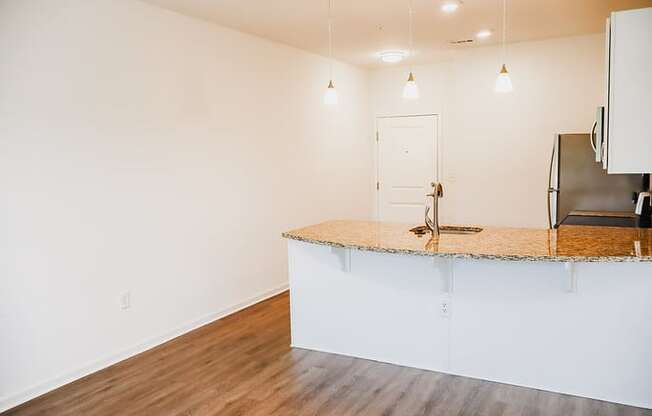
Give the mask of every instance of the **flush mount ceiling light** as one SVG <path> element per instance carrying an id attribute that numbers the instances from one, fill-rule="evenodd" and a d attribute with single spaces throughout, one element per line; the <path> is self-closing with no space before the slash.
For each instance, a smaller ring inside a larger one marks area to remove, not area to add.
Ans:
<path id="1" fill-rule="evenodd" d="M 441 6 L 441 10 L 446 13 L 452 13 L 456 11 L 457 11 L 461 4 L 461 2 L 457 0 L 447 0 L 443 2 Z"/>
<path id="2" fill-rule="evenodd" d="M 495 87 L 495 91 L 501 93 L 506 93 L 511 92 L 513 88 L 510 76 L 505 63 L 506 59 L 506 0 L 503 0 L 503 26 L 502 43 L 502 47 L 503 63 L 498 76 L 496 80 Z"/>
<path id="3" fill-rule="evenodd" d="M 404 87 L 403 92 L 403 98 L 410 100 L 415 100 L 419 98 L 419 90 L 414 77 L 412 70 L 412 59 L 410 65 L 410 69 L 408 79 Z M 412 0 L 408 0 L 409 24 L 409 49 L 408 56 L 411 58 L 413 54 L 413 45 L 412 14 L 413 14 L 412 7 Z"/>
<path id="4" fill-rule="evenodd" d="M 477 33 L 476 34 L 476 38 L 480 39 L 484 39 L 489 38 L 492 34 L 493 33 L 489 30 L 482 30 Z"/>
<path id="5" fill-rule="evenodd" d="M 333 82 L 333 74 L 332 39 L 332 0 L 328 0 L 328 31 L 329 53 L 329 71 L 330 77 L 328 85 L 323 98 L 324 104 L 331 106 L 338 104 L 338 95 Z"/>
<path id="6" fill-rule="evenodd" d="M 406 53 L 404 51 L 396 50 L 390 50 L 388 51 L 380 51 L 379 55 L 382 61 L 388 63 L 396 63 L 402 61 L 405 57 Z"/>

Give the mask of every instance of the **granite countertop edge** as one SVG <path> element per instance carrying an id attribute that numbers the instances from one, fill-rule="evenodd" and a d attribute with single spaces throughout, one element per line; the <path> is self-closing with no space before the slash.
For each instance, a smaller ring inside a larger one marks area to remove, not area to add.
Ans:
<path id="1" fill-rule="evenodd" d="M 282 237 L 292 240 L 315 244 L 334 247 L 381 253 L 430 257 L 460 259 L 483 260 L 493 260 L 523 262 L 540 262 L 563 263 L 575 262 L 584 263 L 643 263 L 652 262 L 652 256 L 578 256 L 548 255 L 544 256 L 528 255 L 512 255 L 473 253 L 446 253 L 424 250 L 406 249 L 350 244 L 346 244 L 325 240 L 308 238 L 296 235 L 291 231 L 282 233 Z"/>

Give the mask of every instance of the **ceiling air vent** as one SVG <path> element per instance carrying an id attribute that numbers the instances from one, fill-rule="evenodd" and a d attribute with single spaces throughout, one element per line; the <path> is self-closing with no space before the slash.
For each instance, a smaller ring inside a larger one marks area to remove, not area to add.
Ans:
<path id="1" fill-rule="evenodd" d="M 468 44 L 472 43 L 475 41 L 472 39 L 462 39 L 464 40 L 458 40 L 452 41 L 449 43 L 455 45 Z"/>

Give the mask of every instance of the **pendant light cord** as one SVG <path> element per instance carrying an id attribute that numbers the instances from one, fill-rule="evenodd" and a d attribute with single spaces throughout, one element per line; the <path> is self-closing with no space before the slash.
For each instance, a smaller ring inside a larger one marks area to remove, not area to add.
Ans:
<path id="1" fill-rule="evenodd" d="M 506 27 L 507 23 L 506 18 L 506 0 L 503 0 L 503 23 L 502 44 L 503 64 L 506 62 Z"/>
<path id="2" fill-rule="evenodd" d="M 409 27 L 409 46 L 408 55 L 410 62 L 409 69 L 411 73 L 413 69 L 412 54 L 413 56 L 413 22 L 412 24 L 413 17 L 412 0 L 408 0 Z"/>
<path id="3" fill-rule="evenodd" d="M 328 27 L 329 49 L 329 69 L 330 79 L 332 82 L 333 74 L 333 69 L 332 36 L 332 0 L 328 0 Z"/>

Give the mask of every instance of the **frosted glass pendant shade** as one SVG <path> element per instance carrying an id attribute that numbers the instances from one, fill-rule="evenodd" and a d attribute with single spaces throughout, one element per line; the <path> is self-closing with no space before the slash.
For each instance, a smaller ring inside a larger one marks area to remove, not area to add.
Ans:
<path id="1" fill-rule="evenodd" d="M 335 88 L 332 80 L 330 80 L 326 91 L 323 98 L 325 106 L 326 105 L 336 105 L 338 102 L 338 96 L 337 91 Z"/>
<path id="2" fill-rule="evenodd" d="M 513 89 L 512 83 L 509 74 L 505 65 L 503 64 L 499 74 L 496 80 L 495 87 L 495 91 L 501 93 L 507 93 L 512 91 Z"/>
<path id="3" fill-rule="evenodd" d="M 419 98 L 419 91 L 418 86 L 411 71 L 408 78 L 408 79 L 404 87 L 403 92 L 403 98 L 410 100 L 415 100 Z"/>

